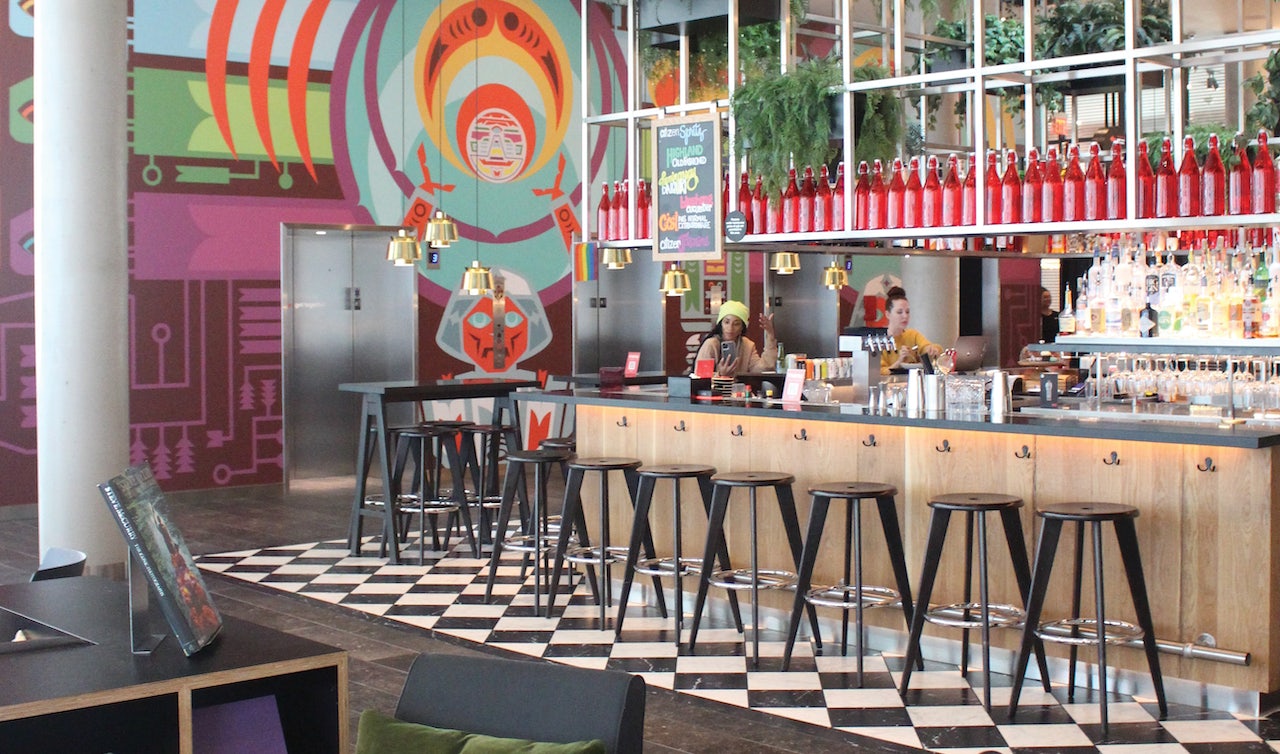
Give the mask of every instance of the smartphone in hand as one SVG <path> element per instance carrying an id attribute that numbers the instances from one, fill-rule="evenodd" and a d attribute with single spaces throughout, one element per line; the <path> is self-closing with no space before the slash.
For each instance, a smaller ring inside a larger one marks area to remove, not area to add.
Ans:
<path id="1" fill-rule="evenodd" d="M 727 360 L 732 361 L 737 358 L 737 344 L 729 341 L 721 341 L 720 354 L 721 361 Z"/>

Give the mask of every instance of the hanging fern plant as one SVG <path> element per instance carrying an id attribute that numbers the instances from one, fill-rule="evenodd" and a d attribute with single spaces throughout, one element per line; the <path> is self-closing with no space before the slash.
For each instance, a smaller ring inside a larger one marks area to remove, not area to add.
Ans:
<path id="1" fill-rule="evenodd" d="M 765 191 L 774 199 L 784 184 L 793 159 L 796 166 L 825 164 L 835 154 L 830 144 L 830 122 L 831 90 L 841 83 L 841 74 L 838 59 L 815 58 L 803 61 L 786 73 L 763 71 L 735 90 L 731 104 L 736 125 L 736 146 L 745 151 L 754 171 L 763 176 Z"/>

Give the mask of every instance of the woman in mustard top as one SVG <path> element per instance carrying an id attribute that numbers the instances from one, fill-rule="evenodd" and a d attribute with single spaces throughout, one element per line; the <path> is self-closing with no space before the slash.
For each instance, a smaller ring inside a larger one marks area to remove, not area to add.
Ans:
<path id="1" fill-rule="evenodd" d="M 889 374 L 892 369 L 903 367 L 907 364 L 920 362 L 920 353 L 927 353 L 932 358 L 937 357 L 943 349 L 926 338 L 919 331 L 909 328 L 910 314 L 910 306 L 904 289 L 896 285 L 887 291 L 886 312 L 888 320 L 888 335 L 894 339 L 897 346 L 897 351 L 884 351 L 881 356 L 881 374 Z"/>

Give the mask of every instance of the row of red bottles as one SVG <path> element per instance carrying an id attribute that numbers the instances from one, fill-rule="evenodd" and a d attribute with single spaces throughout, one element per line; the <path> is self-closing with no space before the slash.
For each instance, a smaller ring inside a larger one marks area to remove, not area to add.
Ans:
<path id="1" fill-rule="evenodd" d="M 607 181 L 602 184 L 601 200 L 597 206 L 596 227 L 597 239 L 602 241 L 619 240 L 626 240 L 630 238 L 629 222 L 628 185 L 626 181 L 615 181 L 612 198 L 610 198 L 609 185 Z M 650 214 L 652 199 L 650 187 L 644 179 L 640 179 L 637 184 L 636 207 L 636 238 L 643 239 L 652 237 Z"/>
<path id="2" fill-rule="evenodd" d="M 838 168 L 835 184 L 830 186 L 824 165 L 815 181 L 812 168 L 806 167 L 801 181 L 792 168 L 778 202 L 767 202 L 759 175 L 752 192 L 745 171 L 739 183 L 737 209 L 747 216 L 747 233 L 800 233 L 850 229 L 865 230 L 971 225 L 976 223 L 976 183 L 973 156 L 962 175 L 956 155 L 948 157 L 944 174 L 937 156 L 928 156 L 922 178 L 919 158 L 894 159 L 888 171 L 880 160 L 859 163 L 854 190 L 854 217 L 849 225 L 843 221 L 844 191 L 843 163 Z M 1056 147 L 1050 147 L 1043 159 L 1035 148 L 1028 150 L 1024 172 L 1020 172 L 1017 153 L 1009 149 L 1001 171 L 997 153 L 988 153 L 985 174 L 985 224 L 997 224 L 1127 219 L 1126 192 L 1128 177 L 1122 140 L 1113 141 L 1110 164 L 1104 165 L 1097 143 L 1090 145 L 1087 167 L 1082 167 L 1079 146 L 1071 145 L 1061 161 Z M 1189 217 L 1276 212 L 1276 175 L 1264 131 L 1258 134 L 1258 154 L 1264 156 L 1252 165 L 1243 147 L 1237 147 L 1237 162 L 1229 171 L 1224 168 L 1216 135 L 1209 135 L 1205 165 L 1198 164 L 1193 137 L 1186 137 L 1181 162 L 1175 171 L 1170 139 L 1165 138 L 1156 170 L 1151 169 L 1145 141 L 1138 144 L 1137 211 L 1138 218 Z M 731 206 L 726 185 L 725 205 Z"/>

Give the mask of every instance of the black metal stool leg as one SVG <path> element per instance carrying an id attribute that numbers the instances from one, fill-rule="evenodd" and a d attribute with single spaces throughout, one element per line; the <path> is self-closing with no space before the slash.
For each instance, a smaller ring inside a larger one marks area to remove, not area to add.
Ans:
<path id="1" fill-rule="evenodd" d="M 729 488 L 716 486 L 713 492 L 708 519 L 708 532 L 698 590 L 696 597 L 689 638 L 689 653 L 694 654 L 701 618 L 705 605 L 711 572 L 711 565 L 718 553 L 727 548 L 724 537 L 723 526 L 729 495 Z M 727 556 L 721 566 L 726 569 L 730 567 Z"/>
<path id="2" fill-rule="evenodd" d="M 713 485 L 708 476 L 698 479 L 705 512 L 709 521 L 713 497 Z M 728 597 L 736 628 L 739 633 L 745 632 L 738 598 L 736 592 L 731 590 Z M 730 569 L 730 560 L 727 541 L 721 536 L 718 550 L 716 554 L 717 562 L 722 570 Z M 708 558 L 703 563 L 703 569 L 709 567 L 712 561 Z"/>
<path id="3" fill-rule="evenodd" d="M 1071 609 L 1071 617 L 1073 621 L 1079 619 L 1081 614 L 1082 578 L 1083 574 L 1084 538 L 1084 522 L 1075 522 L 1075 543 L 1073 581 Z M 1068 691 L 1068 702 L 1075 702 L 1075 695 L 1078 652 L 1078 646 L 1073 643 L 1069 648 Z M 1079 638 L 1079 626 L 1073 623 L 1070 630 L 1072 638 Z"/>
<path id="4" fill-rule="evenodd" d="M 1168 713 L 1167 705 L 1155 636 L 1155 630 L 1150 608 L 1135 526 L 1132 519 L 1122 518 L 1115 520 L 1115 530 L 1139 626 L 1144 632 L 1143 643 L 1157 699 L 1161 719 L 1166 718 Z"/>
<path id="5" fill-rule="evenodd" d="M 1035 633 L 1045 600 L 1062 524 L 1058 519 L 1045 519 L 1041 526 L 1039 541 L 1036 548 L 1035 568 L 1025 605 L 1025 621 L 1020 648 L 1013 672 L 1013 683 L 1009 711 L 1009 718 L 1014 718 L 1032 650 L 1038 640 Z"/>
<path id="6" fill-rule="evenodd" d="M 910 677 L 917 661 L 920 657 L 920 641 L 930 598 L 940 563 L 941 555 L 951 512 L 945 509 L 935 508 L 931 514 L 929 531 L 915 608 L 913 614 L 904 663 L 900 694 L 904 699 L 909 688 Z"/>
<path id="7" fill-rule="evenodd" d="M 813 496 L 809 517 L 808 529 L 797 574 L 797 584 L 788 626 L 788 632 L 782 666 L 783 672 L 788 671 L 806 598 L 806 593 L 811 582 L 813 572 L 829 506 L 829 499 L 823 496 Z"/>
<path id="8" fill-rule="evenodd" d="M 791 552 L 793 567 L 798 570 L 801 563 L 802 545 L 800 530 L 791 484 L 775 485 L 775 493 L 779 501 L 781 517 L 788 540 Z M 806 602 L 806 608 L 808 613 L 813 634 L 820 645 L 820 630 L 816 610 L 812 604 Z M 756 533 L 753 526 L 752 537 L 753 547 L 757 545 Z M 753 524 L 756 520 L 753 505 L 752 518 Z M 758 574 L 756 567 L 753 563 L 753 575 Z M 753 494 L 754 501 L 755 488 L 750 488 Z"/>
<path id="9" fill-rule="evenodd" d="M 877 498 L 877 506 L 892 567 L 900 596 L 905 621 L 909 632 L 912 622 L 915 606 L 912 596 L 898 516 L 894 498 L 889 496 Z M 923 670 L 923 659 L 917 656 L 917 670 Z"/>
<path id="10" fill-rule="evenodd" d="M 1017 509 L 1007 509 L 1000 512 L 1000 516 L 1007 540 L 1012 566 L 1025 609 L 1031 589 L 1031 573 L 1023 537 L 1023 530 L 1020 516 Z M 1051 690 L 1050 676 L 1043 641 L 1033 633 L 1033 645 L 1041 677 L 1043 690 L 1047 692 Z"/>
<path id="11" fill-rule="evenodd" d="M 615 639 L 620 639 L 630 593 L 634 579 L 636 565 L 639 559 L 640 545 L 643 535 L 642 528 L 649 529 L 648 515 L 656 482 L 653 477 L 643 476 L 639 479 L 637 495 L 633 513 L 633 522 L 627 557 L 624 567 L 623 581 L 619 595 L 618 609 L 615 621 Z M 677 595 L 678 597 L 679 582 L 677 574 Z M 677 645 L 679 640 L 677 621 Z M 679 479 L 676 483 L 678 495 Z"/>
<path id="12" fill-rule="evenodd" d="M 500 504 L 497 523 L 498 533 L 494 538 L 491 554 L 489 571 L 486 584 L 485 599 L 486 604 L 490 603 L 503 547 L 503 542 L 510 520 L 521 470 L 523 464 L 511 461 L 508 466 L 504 489 Z"/>

